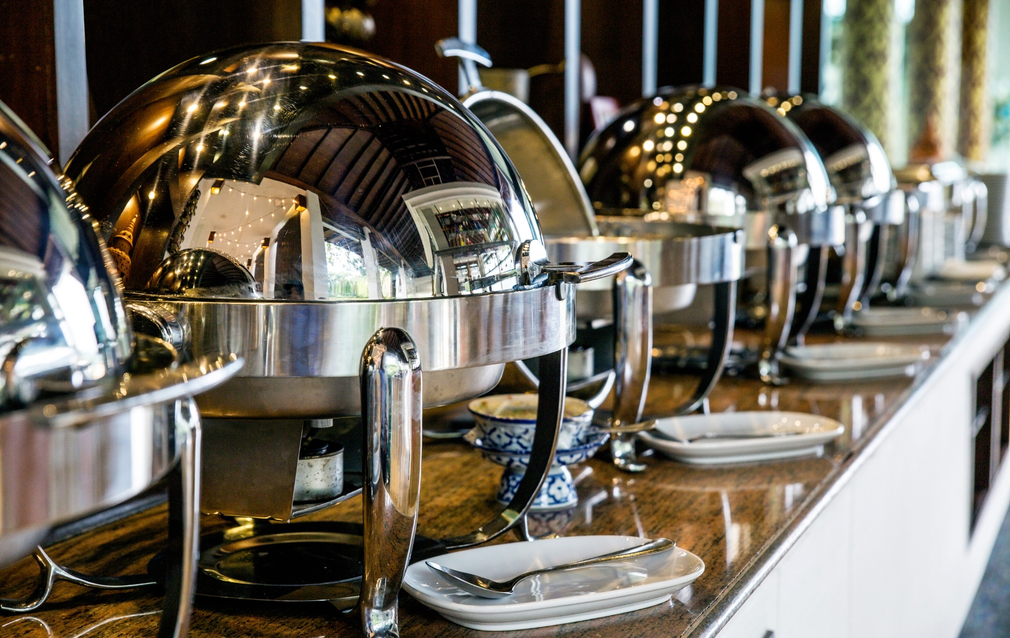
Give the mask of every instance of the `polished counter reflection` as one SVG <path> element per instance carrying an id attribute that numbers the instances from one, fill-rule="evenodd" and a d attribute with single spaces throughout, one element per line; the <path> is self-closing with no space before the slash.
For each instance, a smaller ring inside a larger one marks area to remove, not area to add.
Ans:
<path id="1" fill-rule="evenodd" d="M 637 636 L 683 635 L 752 563 L 760 558 L 836 475 L 852 449 L 864 444 L 907 397 L 914 379 L 818 385 L 800 381 L 772 389 L 752 379 L 726 377 L 709 398 L 712 411 L 783 410 L 815 413 L 841 421 L 846 432 L 825 450 L 823 456 L 730 466 L 692 467 L 657 456 L 643 457 L 650 469 L 637 476 L 621 473 L 603 459 L 573 467 L 580 503 L 569 511 L 533 515 L 528 529 L 532 535 L 559 533 L 566 535 L 613 534 L 670 538 L 705 561 L 706 574 L 665 604 L 632 613 L 565 626 L 565 636 L 625 636 L 632 625 Z M 0 617 L 0 636 L 102 637 L 155 635 L 161 599 L 153 592 L 94 592 L 61 583 L 49 605 L 29 617 Z M 493 513 L 495 492 L 500 469 L 462 443 L 425 441 L 419 533 L 430 538 L 456 534 Z M 189 634 L 195 637 L 301 635 L 327 637 L 361 635 L 356 623 L 326 604 L 266 604 L 199 599 Z M 165 509 L 160 507 L 52 547 L 52 557 L 72 568 L 106 574 L 140 573 L 164 540 L 150 533 L 163 520 Z M 401 636 L 497 636 L 454 626 L 404 593 L 401 598 Z M 694 382 L 685 376 L 655 375 L 646 412 L 658 415 L 690 393 Z M 23 594 L 34 568 L 27 560 L 0 574 L 4 596 Z M 360 504 L 356 499 L 307 518 L 318 520 L 360 521 Z M 534 637 L 558 635 L 557 627 L 523 632 Z M 937 354 L 945 338 L 919 339 Z M 204 518 L 204 531 L 222 528 L 221 518 Z"/>

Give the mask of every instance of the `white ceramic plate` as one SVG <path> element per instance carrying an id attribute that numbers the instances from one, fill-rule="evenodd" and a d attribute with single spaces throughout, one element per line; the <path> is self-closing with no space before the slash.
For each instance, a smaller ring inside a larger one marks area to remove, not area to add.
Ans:
<path id="1" fill-rule="evenodd" d="M 963 325 L 967 323 L 967 315 L 962 312 L 926 307 L 905 307 L 901 308 L 868 308 L 853 314 L 852 326 L 861 330 L 866 336 L 894 336 L 936 334 L 954 334 Z"/>
<path id="2" fill-rule="evenodd" d="M 451 621 L 469 628 L 488 631 L 521 630 L 562 624 L 619 614 L 663 603 L 670 599 L 673 593 L 697 579 L 705 570 L 703 560 L 679 547 L 669 552 L 565 572 L 543 575 L 521 582 L 512 596 L 496 599 L 480 598 L 459 590 L 434 573 L 421 561 L 408 567 L 403 583 L 406 590 L 421 602 Z M 642 544 L 645 539 L 623 536 L 581 536 L 481 547 L 431 558 L 432 562 L 499 580 L 503 580 L 522 572 L 590 557 Z"/>
<path id="3" fill-rule="evenodd" d="M 843 433 L 844 425 L 832 419 L 803 413 L 754 411 L 666 418 L 658 420 L 655 430 L 638 434 L 647 445 L 676 460 L 693 464 L 721 464 L 760 461 L 808 455 L 821 452 L 823 445 Z M 681 442 L 710 433 L 720 435 L 769 435 L 758 438 L 716 438 L 699 440 L 688 443 Z"/>
<path id="4" fill-rule="evenodd" d="M 948 259 L 942 265 L 937 273 L 937 278 L 955 281 L 963 281 L 974 282 L 992 279 L 1000 281 L 1006 278 L 1007 272 L 1003 265 L 998 260 L 991 260 L 969 261 L 957 259 Z"/>
<path id="5" fill-rule="evenodd" d="M 962 282 L 942 282 L 930 281 L 911 285 L 907 293 L 907 297 L 913 304 L 925 306 L 980 306 L 985 300 L 985 295 L 994 292 L 995 284 L 991 282 L 979 282 L 975 284 Z"/>
<path id="6" fill-rule="evenodd" d="M 923 346 L 895 344 L 879 342 L 862 342 L 858 343 L 836 343 L 798 347 L 788 347 L 780 358 L 780 362 L 792 371 L 795 376 L 816 381 L 849 381 L 913 375 L 921 363 L 930 357 L 929 349 Z"/>

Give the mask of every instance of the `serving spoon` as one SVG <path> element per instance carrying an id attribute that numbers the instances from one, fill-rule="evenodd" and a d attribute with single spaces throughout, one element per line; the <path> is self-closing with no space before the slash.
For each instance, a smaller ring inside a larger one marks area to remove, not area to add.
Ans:
<path id="1" fill-rule="evenodd" d="M 808 433 L 803 431 L 784 431 L 782 432 L 740 433 L 730 433 L 710 432 L 690 437 L 678 437 L 668 433 L 660 433 L 661 438 L 666 438 L 675 442 L 687 444 L 705 440 L 736 440 L 755 439 L 776 438 L 794 436 Z"/>
<path id="2" fill-rule="evenodd" d="M 473 595 L 486 598 L 502 598 L 510 595 L 518 583 L 532 576 L 590 566 L 613 561 L 622 560 L 664 552 L 674 548 L 677 544 L 667 538 L 659 538 L 643 544 L 610 553 L 526 572 L 504 581 L 496 581 L 488 578 L 446 567 L 428 560 L 425 565 L 449 583 Z"/>

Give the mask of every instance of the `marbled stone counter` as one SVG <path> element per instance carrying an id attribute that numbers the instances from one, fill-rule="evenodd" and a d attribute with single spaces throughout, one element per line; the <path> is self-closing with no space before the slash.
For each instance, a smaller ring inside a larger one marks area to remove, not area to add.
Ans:
<path id="1" fill-rule="evenodd" d="M 710 399 L 712 411 L 777 410 L 806 412 L 834 418 L 845 424 L 845 434 L 825 448 L 824 456 L 719 467 L 692 467 L 658 456 L 644 457 L 649 471 L 638 475 L 623 474 L 604 461 L 594 459 L 572 470 L 578 481 L 579 505 L 567 514 L 539 524 L 558 527 L 564 535 L 612 534 L 670 538 L 705 561 L 706 573 L 666 604 L 609 618 L 521 632 L 525 636 L 708 636 L 716 629 L 801 531 L 804 522 L 859 450 L 885 427 L 890 417 L 913 394 L 916 378 L 820 385 L 798 380 L 781 387 L 768 387 L 753 379 L 723 378 Z M 101 637 L 155 635 L 161 599 L 154 591 L 98 592 L 63 583 L 43 609 L 24 616 L 0 616 L 0 637 Z M 425 441 L 419 533 L 434 537 L 460 534 L 493 515 L 493 496 L 501 470 L 463 443 Z M 226 636 L 274 637 L 279 636 L 333 637 L 361 635 L 357 618 L 343 616 L 326 603 L 240 603 L 200 598 L 193 616 L 190 635 L 199 638 Z M 51 557 L 73 569 L 106 575 L 140 573 L 165 539 L 166 512 L 163 505 L 51 546 Z M 474 631 L 450 623 L 402 592 L 399 599 L 402 637 L 440 636 L 493 638 L 500 634 Z M 682 377 L 653 377 L 647 412 L 656 416 L 680 402 L 692 387 Z M 35 565 L 27 558 L 0 573 L 1 597 L 23 594 L 31 588 Z M 360 498 L 299 520 L 360 521 Z M 919 376 L 928 375 L 948 338 L 940 336 L 902 340 L 929 345 L 935 355 Z M 204 530 L 222 528 L 221 519 L 204 518 Z"/>

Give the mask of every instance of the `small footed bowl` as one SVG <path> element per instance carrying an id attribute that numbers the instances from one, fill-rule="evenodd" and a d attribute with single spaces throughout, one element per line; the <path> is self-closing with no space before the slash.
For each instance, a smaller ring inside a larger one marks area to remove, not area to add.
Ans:
<path id="1" fill-rule="evenodd" d="M 573 507 L 578 501 L 573 478 L 567 466 L 582 462 L 592 457 L 595 453 L 609 438 L 609 434 L 604 432 L 590 431 L 585 440 L 577 447 L 556 451 L 554 461 L 543 486 L 530 508 L 530 511 L 551 511 Z M 480 438 L 476 428 L 466 435 L 467 440 L 489 460 L 505 467 L 495 499 L 504 504 L 510 502 L 515 494 L 527 468 L 531 454 L 505 451 L 497 448 L 489 441 Z"/>
<path id="2" fill-rule="evenodd" d="M 538 394 L 511 394 L 483 397 L 470 402 L 467 408 L 475 416 L 477 436 L 489 447 L 500 451 L 530 454 L 532 450 L 536 423 L 536 414 L 539 398 Z M 571 397 L 566 397 L 563 418 L 558 437 L 557 448 L 565 450 L 580 447 L 586 436 L 586 431 L 592 421 L 593 409 L 584 401 Z"/>

